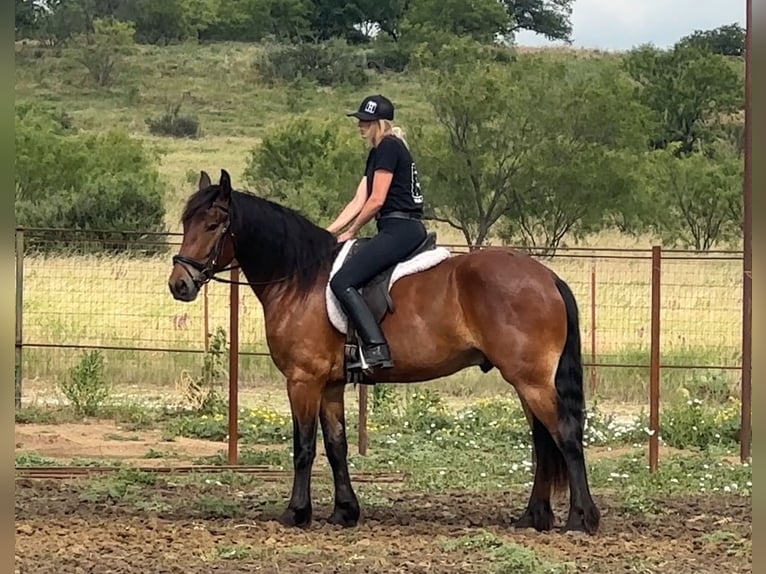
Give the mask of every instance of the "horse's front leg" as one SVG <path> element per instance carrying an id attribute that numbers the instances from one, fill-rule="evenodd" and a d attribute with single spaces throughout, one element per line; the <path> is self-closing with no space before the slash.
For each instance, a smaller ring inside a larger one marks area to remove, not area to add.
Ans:
<path id="1" fill-rule="evenodd" d="M 335 493 L 334 510 L 328 522 L 348 527 L 357 525 L 360 514 L 360 507 L 350 481 L 347 458 L 348 450 L 344 406 L 344 384 L 340 384 L 330 384 L 325 388 L 322 398 L 320 412 L 320 418 L 324 439 L 326 454 L 332 469 L 334 482 Z"/>
<path id="2" fill-rule="evenodd" d="M 281 520 L 286 526 L 296 526 L 305 528 L 311 525 L 312 517 L 311 480 L 312 467 L 316 454 L 317 420 L 322 393 L 322 384 L 317 380 L 290 379 L 287 388 L 291 407 L 293 423 L 293 454 L 294 470 L 292 494 L 287 508 L 283 514 Z"/>

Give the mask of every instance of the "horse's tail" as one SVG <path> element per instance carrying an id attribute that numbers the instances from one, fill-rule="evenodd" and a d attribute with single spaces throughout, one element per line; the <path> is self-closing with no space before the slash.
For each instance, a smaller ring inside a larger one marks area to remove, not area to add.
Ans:
<path id="1" fill-rule="evenodd" d="M 571 290 L 566 282 L 556 276 L 555 284 L 564 302 L 566 311 L 567 335 L 555 375 L 555 385 L 557 394 L 559 434 L 574 438 L 578 444 L 582 444 L 584 425 L 584 403 L 583 374 L 578 306 Z M 567 465 L 561 449 L 546 428 L 539 420 L 534 420 L 533 435 L 538 458 L 537 462 L 543 475 L 552 481 L 555 490 L 564 490 L 568 485 L 568 476 Z M 565 449 L 571 445 L 562 445 Z M 562 428 L 569 432 L 562 433 Z"/>

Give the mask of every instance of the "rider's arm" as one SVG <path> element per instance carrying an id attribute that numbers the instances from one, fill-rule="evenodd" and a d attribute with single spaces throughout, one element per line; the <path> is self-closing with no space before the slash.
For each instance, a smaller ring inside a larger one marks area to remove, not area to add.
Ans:
<path id="1" fill-rule="evenodd" d="M 367 179 L 365 175 L 361 180 L 358 186 L 354 197 L 345 207 L 333 223 L 327 227 L 327 231 L 334 234 L 348 225 L 360 212 L 365 203 L 366 195 Z"/>
<path id="2" fill-rule="evenodd" d="M 365 203 L 356 219 L 349 230 L 352 234 L 356 235 L 363 226 L 374 217 L 384 204 L 393 178 L 393 174 L 390 170 L 375 170 L 373 181 L 373 188 L 370 197 Z"/>

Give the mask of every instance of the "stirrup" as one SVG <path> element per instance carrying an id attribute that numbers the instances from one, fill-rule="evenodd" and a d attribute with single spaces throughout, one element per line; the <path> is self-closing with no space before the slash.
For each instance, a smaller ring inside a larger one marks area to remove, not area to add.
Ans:
<path id="1" fill-rule="evenodd" d="M 360 346 L 359 351 L 359 356 L 363 372 L 364 371 L 369 371 L 376 367 L 381 368 L 391 368 L 395 365 L 390 357 L 390 352 L 387 344 L 379 344 L 375 345 L 372 345 L 366 348 Z M 371 365 L 364 353 L 368 350 L 373 350 L 378 351 L 379 356 L 375 362 Z"/>

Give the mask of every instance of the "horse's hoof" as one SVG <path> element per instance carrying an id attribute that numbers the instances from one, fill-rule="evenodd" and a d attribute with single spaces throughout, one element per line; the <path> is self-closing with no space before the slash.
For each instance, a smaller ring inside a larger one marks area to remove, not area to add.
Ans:
<path id="1" fill-rule="evenodd" d="M 590 535 L 594 535 L 598 532 L 600 524 L 600 512 L 595 505 L 591 505 L 590 507 L 584 510 L 576 509 L 571 510 L 566 524 L 564 528 L 564 532 L 584 532 Z"/>
<path id="2" fill-rule="evenodd" d="M 312 519 L 312 508 L 310 507 L 299 509 L 288 507 L 284 512 L 280 518 L 280 522 L 285 526 L 290 527 L 307 528 L 311 525 Z"/>
<path id="3" fill-rule="evenodd" d="M 522 516 L 513 523 L 513 527 L 518 529 L 533 528 L 538 531 L 549 531 L 553 529 L 555 519 L 552 511 L 539 509 L 535 511 L 531 511 L 527 509 Z"/>
<path id="4" fill-rule="evenodd" d="M 341 506 L 336 506 L 332 514 L 327 520 L 330 524 L 348 528 L 357 526 L 359 520 L 360 512 L 359 507 Z"/>

